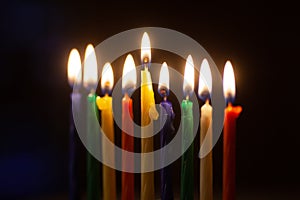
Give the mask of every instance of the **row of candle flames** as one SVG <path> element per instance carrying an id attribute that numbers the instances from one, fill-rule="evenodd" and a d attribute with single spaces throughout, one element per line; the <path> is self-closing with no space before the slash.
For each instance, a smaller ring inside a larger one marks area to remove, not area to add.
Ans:
<path id="1" fill-rule="evenodd" d="M 80 55 L 77 49 L 72 49 L 69 55 L 68 66 L 68 77 L 69 83 L 72 87 L 75 82 L 79 85 L 83 79 L 83 85 L 88 89 L 94 88 L 95 89 L 97 85 L 98 76 L 98 72 L 96 56 L 94 48 L 92 44 L 86 46 L 83 73 L 83 77 L 82 79 L 81 70 L 81 60 Z M 198 94 L 201 99 L 206 98 L 208 93 L 211 93 L 212 87 L 212 82 L 211 73 L 208 61 L 204 58 L 201 65 L 200 70 Z M 123 69 L 122 86 L 123 89 L 134 89 L 136 85 L 136 73 L 134 60 L 131 54 L 128 54 L 125 61 Z M 223 89 L 225 98 L 233 98 L 235 95 L 235 81 L 233 69 L 231 62 L 227 61 L 224 68 L 223 85 Z M 194 63 L 191 55 L 189 55 L 186 60 L 184 75 L 183 91 L 186 93 L 187 99 L 194 89 Z M 110 63 L 108 62 L 104 64 L 101 79 L 101 88 L 104 90 L 111 90 L 114 83 L 113 71 Z M 146 69 L 148 65 L 151 61 L 151 49 L 149 35 L 145 32 L 142 39 L 141 50 L 141 59 Z M 158 90 L 163 89 L 169 90 L 169 70 L 166 62 L 164 62 L 161 68 L 159 80 Z"/>

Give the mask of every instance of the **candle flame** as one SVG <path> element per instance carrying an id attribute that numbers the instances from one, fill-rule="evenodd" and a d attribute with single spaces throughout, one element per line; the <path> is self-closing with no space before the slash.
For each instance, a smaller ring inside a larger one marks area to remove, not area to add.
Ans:
<path id="1" fill-rule="evenodd" d="M 141 59 L 142 63 L 150 63 L 151 61 L 151 49 L 150 40 L 148 35 L 147 32 L 144 32 L 141 43 Z"/>
<path id="2" fill-rule="evenodd" d="M 84 70 L 84 76 L 83 80 L 84 82 L 84 86 L 89 89 L 91 89 L 91 86 L 94 90 L 97 85 L 98 77 L 98 73 L 96 56 L 94 48 L 92 44 L 88 44 L 85 51 Z"/>
<path id="3" fill-rule="evenodd" d="M 184 77 L 183 90 L 186 97 L 190 96 L 192 93 L 194 89 L 194 65 L 193 60 L 191 55 L 189 55 L 186 61 L 185 69 L 184 73 Z"/>
<path id="4" fill-rule="evenodd" d="M 75 48 L 70 51 L 68 62 L 68 80 L 71 87 L 73 85 L 75 81 L 79 84 L 81 84 L 82 80 L 81 62 L 80 55 L 77 49 L 76 50 Z"/>
<path id="5" fill-rule="evenodd" d="M 106 92 L 110 92 L 112 89 L 114 82 L 114 77 L 112 67 L 110 63 L 108 61 L 104 66 L 102 71 L 101 82 L 101 86 L 102 90 Z"/>
<path id="6" fill-rule="evenodd" d="M 130 90 L 135 89 L 136 85 L 137 77 L 135 66 L 135 63 L 133 58 L 131 54 L 128 54 L 125 60 L 124 67 L 123 66 L 122 84 L 122 88 L 126 94 L 126 91 L 128 94 L 128 90 Z"/>
<path id="7" fill-rule="evenodd" d="M 199 98 L 203 99 L 201 100 L 205 100 L 209 97 L 212 90 L 212 77 L 210 67 L 208 62 L 207 59 L 203 59 L 200 69 L 199 82 L 198 92 Z"/>
<path id="8" fill-rule="evenodd" d="M 232 65 L 230 61 L 227 61 L 224 68 L 223 81 L 223 89 L 224 95 L 226 99 L 231 99 L 233 100 L 235 96 L 236 91 L 235 84 L 235 80 L 234 73 Z"/>
<path id="9" fill-rule="evenodd" d="M 165 91 L 166 89 L 166 95 L 168 95 L 169 85 L 169 73 L 168 66 L 166 62 L 164 62 L 161 67 L 159 79 L 158 92 L 161 93 L 160 90 L 164 89 Z"/>

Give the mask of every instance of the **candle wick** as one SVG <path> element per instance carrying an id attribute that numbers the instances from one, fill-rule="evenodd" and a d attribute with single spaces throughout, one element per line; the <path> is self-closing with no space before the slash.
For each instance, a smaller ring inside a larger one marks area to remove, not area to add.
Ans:
<path id="1" fill-rule="evenodd" d="M 142 64 L 144 65 L 144 70 L 147 71 L 148 71 L 148 64 L 146 63 Z"/>
<path id="2" fill-rule="evenodd" d="M 206 100 L 206 104 L 209 104 L 209 99 L 207 98 Z"/>
<path id="3" fill-rule="evenodd" d="M 90 92 L 90 94 L 95 94 L 95 89 L 91 89 Z"/>
<path id="4" fill-rule="evenodd" d="M 149 65 L 148 67 L 149 63 L 149 58 L 147 57 L 146 56 L 143 60 L 144 69 L 147 71 L 148 71 Z"/>
<path id="5" fill-rule="evenodd" d="M 79 89 L 74 89 L 73 88 L 72 93 L 79 93 Z"/>
<path id="6" fill-rule="evenodd" d="M 124 96 L 126 100 L 127 99 L 129 98 L 129 97 L 128 93 L 126 92 Z"/>

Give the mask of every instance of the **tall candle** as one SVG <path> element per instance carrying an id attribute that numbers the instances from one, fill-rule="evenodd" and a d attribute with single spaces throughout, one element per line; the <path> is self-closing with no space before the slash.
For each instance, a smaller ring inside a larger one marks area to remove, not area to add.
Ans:
<path id="1" fill-rule="evenodd" d="M 97 63 L 94 48 L 91 44 L 87 46 L 85 53 L 84 72 L 84 85 L 86 89 L 90 91 L 87 98 L 87 142 L 88 148 L 92 151 L 97 151 L 100 141 L 100 137 L 98 127 L 99 127 L 98 122 L 99 115 L 98 110 L 96 106 L 96 98 L 95 89 L 97 85 L 98 74 L 97 71 Z M 93 157 L 88 151 L 87 153 L 87 199 L 90 200 L 100 199 L 100 164 L 98 160 Z"/>
<path id="2" fill-rule="evenodd" d="M 173 126 L 173 120 L 175 116 L 174 111 L 173 113 L 172 103 L 167 100 L 167 96 L 169 95 L 169 73 L 167 64 L 164 62 L 162 65 L 160 73 L 158 91 L 163 98 L 163 100 L 160 104 L 161 109 L 160 116 L 161 131 L 160 132 L 160 148 L 162 148 L 170 142 L 175 130 Z M 174 199 L 173 193 L 172 182 L 172 175 L 170 165 L 161 169 L 161 200 L 169 200 Z M 168 154 L 164 149 L 161 154 L 161 163 L 164 167 L 167 159 Z"/>
<path id="3" fill-rule="evenodd" d="M 201 108 L 200 131 L 200 146 L 202 146 L 205 138 L 209 145 L 207 147 L 211 149 L 212 145 L 212 108 L 209 103 L 209 100 L 212 87 L 212 81 L 210 68 L 207 60 L 205 58 L 202 62 L 200 70 L 198 95 L 205 103 Z M 213 200 L 213 180 L 212 153 L 212 149 L 205 157 L 200 159 L 200 199 L 209 200 Z"/>
<path id="4" fill-rule="evenodd" d="M 79 181 L 79 165 L 80 161 L 79 156 L 79 146 L 80 140 L 77 134 L 76 128 L 75 128 L 72 109 L 72 105 L 71 103 L 70 112 L 70 124 L 69 147 L 70 158 L 69 167 L 69 200 L 80 200 Z M 80 55 L 77 49 L 72 49 L 69 56 L 68 65 L 68 77 L 69 83 L 72 89 L 76 79 L 77 84 L 81 84 L 82 73 L 81 70 L 81 62 Z M 71 96 L 71 101 L 74 105 L 73 106 L 78 112 L 80 108 L 81 99 L 81 95 L 77 88 L 72 91 Z"/>
<path id="5" fill-rule="evenodd" d="M 181 105 L 182 113 L 182 118 L 181 116 L 182 124 L 182 146 L 183 150 L 187 149 L 182 156 L 181 167 L 181 188 L 180 195 L 182 200 L 187 200 L 194 199 L 194 171 L 193 164 L 194 166 L 193 157 L 193 153 L 194 149 L 193 146 L 193 142 L 189 147 L 189 141 L 193 140 L 193 103 L 189 99 L 189 97 L 192 93 L 194 89 L 194 66 L 192 57 L 189 55 L 186 61 L 184 76 L 183 90 L 186 96 L 186 99 L 182 101 Z"/>
<path id="6" fill-rule="evenodd" d="M 148 34 L 144 33 L 142 40 L 141 51 L 141 57 L 144 68 L 141 72 L 141 126 L 143 127 L 141 133 L 142 138 L 141 141 L 141 152 L 144 153 L 153 152 L 153 139 L 152 135 L 153 133 L 153 129 L 152 120 L 158 118 L 158 114 L 155 105 L 154 93 L 153 91 L 151 75 L 148 69 L 150 65 L 151 57 L 150 40 Z M 151 200 L 155 199 L 154 182 L 154 172 L 147 172 L 141 174 L 141 200 Z M 154 166 L 154 158 L 146 159 L 143 155 L 141 158 L 141 169 L 144 170 L 148 166 Z"/>
<path id="7" fill-rule="evenodd" d="M 128 119 L 133 119 L 132 100 L 129 96 L 135 88 L 136 86 L 136 75 L 135 64 L 133 58 L 130 53 L 126 58 L 124 65 L 123 71 L 122 82 L 122 89 L 125 94 L 122 100 L 122 149 L 130 152 L 134 152 L 134 131 L 133 122 Z M 135 174 L 123 171 L 122 174 L 122 181 L 121 200 L 134 200 L 134 175 Z M 124 152 L 122 155 L 122 168 L 134 169 L 134 161 L 130 156 L 129 158 Z"/>
<path id="8" fill-rule="evenodd" d="M 96 101 L 98 107 L 101 112 L 101 125 L 103 132 L 110 141 L 114 144 L 114 126 L 112 106 L 112 98 L 108 94 L 111 90 L 113 86 L 114 81 L 112 68 L 110 63 L 106 63 L 103 68 L 102 72 L 101 81 L 101 87 L 105 94 L 102 98 L 98 96 Z M 116 177 L 114 169 L 103 164 L 103 175 L 102 173 L 103 179 L 103 200 L 109 200 L 116 199 Z M 114 152 L 107 152 L 108 147 L 106 146 L 107 144 L 103 142 L 102 145 L 103 159 L 108 161 L 108 159 L 114 163 Z"/>
<path id="9" fill-rule="evenodd" d="M 232 105 L 235 94 L 235 81 L 233 69 L 231 64 L 228 60 L 225 65 L 224 71 L 223 84 L 224 95 L 229 105 L 225 109 L 225 117 L 223 134 L 223 194 L 223 200 L 233 200 L 236 198 L 235 195 L 236 163 L 236 158 L 235 160 L 236 152 L 236 120 L 241 112 L 243 107 L 239 106 L 234 106 Z"/>

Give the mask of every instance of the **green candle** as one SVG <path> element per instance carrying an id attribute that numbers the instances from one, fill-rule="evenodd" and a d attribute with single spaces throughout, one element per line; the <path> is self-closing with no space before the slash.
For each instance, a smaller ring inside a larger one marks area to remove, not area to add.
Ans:
<path id="1" fill-rule="evenodd" d="M 84 70 L 84 74 L 83 78 L 84 86 L 89 92 L 87 99 L 87 136 L 87 145 L 88 150 L 87 155 L 87 200 L 100 200 L 100 191 L 101 187 L 100 182 L 100 164 L 98 160 L 89 153 L 92 152 L 100 152 L 100 138 L 99 123 L 98 118 L 99 120 L 99 115 L 98 110 L 96 104 L 96 98 L 95 89 L 97 88 L 98 78 L 98 73 L 96 57 L 93 45 L 89 44 L 86 49 L 85 53 Z"/>
<path id="2" fill-rule="evenodd" d="M 189 200 L 194 199 L 194 175 L 193 170 L 194 172 L 193 163 L 193 142 L 188 148 L 189 141 L 193 140 L 193 104 L 191 101 L 187 100 L 183 100 L 181 105 L 182 111 L 182 119 L 181 117 L 182 123 L 182 150 L 187 149 L 185 153 L 184 153 L 182 157 L 181 170 L 181 199 L 184 199 Z"/>
<path id="3" fill-rule="evenodd" d="M 194 87 L 194 66 L 192 57 L 189 55 L 186 61 L 184 76 L 183 90 L 186 97 L 186 99 L 182 101 L 181 107 L 182 117 L 181 115 L 182 125 L 182 151 L 186 150 L 182 156 L 181 171 L 181 189 L 180 196 L 182 200 L 190 200 L 194 199 L 194 181 L 193 152 L 194 150 L 192 140 L 193 142 L 193 103 L 189 100 L 189 96 L 193 93 Z"/>
<path id="4" fill-rule="evenodd" d="M 88 95 L 87 110 L 87 128 L 88 144 L 91 149 L 98 148 L 99 144 L 98 145 L 96 144 L 100 142 L 99 130 L 97 129 L 99 128 L 97 123 L 98 121 L 99 115 L 98 110 L 96 106 L 96 96 L 93 92 Z M 95 158 L 88 152 L 87 153 L 87 199 L 90 200 L 99 200 L 100 198 L 100 191 L 101 187 L 100 182 L 100 165 L 99 161 Z M 96 137 L 99 140 L 95 140 Z"/>

